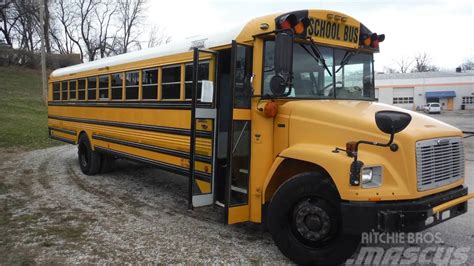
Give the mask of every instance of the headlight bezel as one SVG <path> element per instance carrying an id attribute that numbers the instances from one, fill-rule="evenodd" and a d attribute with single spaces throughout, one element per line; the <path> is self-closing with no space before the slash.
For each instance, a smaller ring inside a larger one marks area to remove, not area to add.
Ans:
<path id="1" fill-rule="evenodd" d="M 360 185 L 361 187 L 366 189 L 375 188 L 382 186 L 383 180 L 383 167 L 380 165 L 367 165 L 362 168 L 360 174 L 360 181 L 361 179 Z"/>

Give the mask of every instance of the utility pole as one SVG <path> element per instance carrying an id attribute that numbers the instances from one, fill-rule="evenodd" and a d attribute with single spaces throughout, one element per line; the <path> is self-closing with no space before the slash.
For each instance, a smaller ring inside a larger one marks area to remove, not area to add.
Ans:
<path id="1" fill-rule="evenodd" d="M 42 81 L 42 95 L 44 103 L 46 104 L 48 99 L 47 77 L 46 66 L 46 61 L 45 40 L 45 35 L 46 33 L 44 27 L 44 13 L 45 11 L 44 0 L 38 0 L 40 7 L 40 25 L 41 53 L 41 59 Z"/>

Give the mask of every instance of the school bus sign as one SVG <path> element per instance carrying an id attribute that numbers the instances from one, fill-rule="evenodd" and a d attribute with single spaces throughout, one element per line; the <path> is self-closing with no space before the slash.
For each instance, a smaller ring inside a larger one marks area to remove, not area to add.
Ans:
<path id="1" fill-rule="evenodd" d="M 346 15 L 331 11 L 310 11 L 308 15 L 310 23 L 307 29 L 307 36 L 311 37 L 318 42 L 353 48 L 359 48 L 360 23 L 352 18 Z"/>

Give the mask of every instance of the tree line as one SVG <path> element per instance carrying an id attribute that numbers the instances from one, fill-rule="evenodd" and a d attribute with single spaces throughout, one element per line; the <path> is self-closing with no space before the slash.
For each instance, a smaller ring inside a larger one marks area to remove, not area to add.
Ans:
<path id="1" fill-rule="evenodd" d="M 416 54 L 414 57 L 402 57 L 395 60 L 393 64 L 389 67 L 384 67 L 384 73 L 390 74 L 397 73 L 431 72 L 435 72 L 440 71 L 439 67 L 431 63 L 431 57 L 425 52 Z M 474 61 L 470 59 L 466 59 L 459 67 L 462 70 L 474 70 Z"/>
<path id="2" fill-rule="evenodd" d="M 42 26 L 45 33 L 45 48 L 48 53 L 68 54 L 78 53 L 83 61 L 93 61 L 97 59 L 154 46 L 169 42 L 170 38 L 158 26 L 152 26 L 145 32 L 145 15 L 148 0 L 43 0 L 45 5 L 44 24 L 40 23 L 40 0 L 7 0 L 6 6 L 0 7 L 0 39 L 4 38 L 4 43 L 14 48 L 34 52 L 39 51 L 41 44 L 40 34 Z M 147 38 L 142 37 L 147 33 Z"/>

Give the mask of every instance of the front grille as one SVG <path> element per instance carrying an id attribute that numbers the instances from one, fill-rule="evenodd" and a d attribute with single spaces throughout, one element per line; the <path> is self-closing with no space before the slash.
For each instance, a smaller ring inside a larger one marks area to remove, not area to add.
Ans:
<path id="1" fill-rule="evenodd" d="M 448 138 L 443 138 L 418 141 L 416 145 L 417 181 L 418 191 L 424 191 L 446 185 L 454 182 L 460 179 L 464 176 L 464 152 L 462 138 L 460 137 L 452 137 Z"/>

